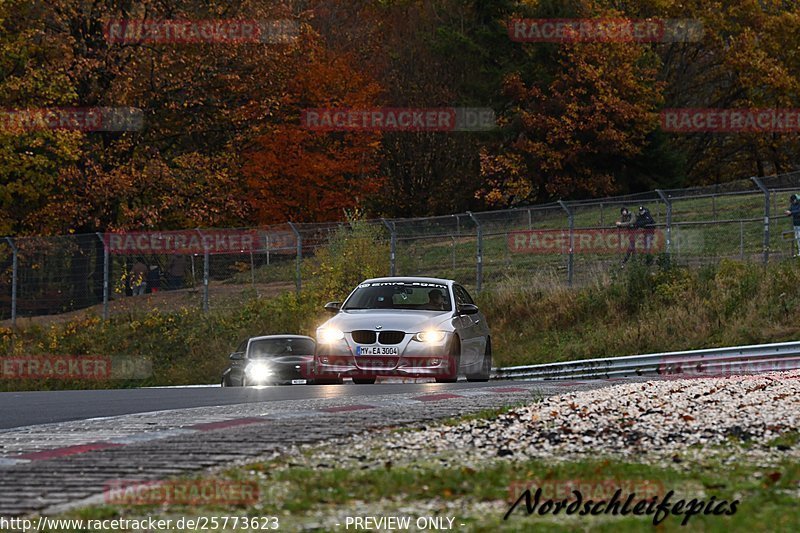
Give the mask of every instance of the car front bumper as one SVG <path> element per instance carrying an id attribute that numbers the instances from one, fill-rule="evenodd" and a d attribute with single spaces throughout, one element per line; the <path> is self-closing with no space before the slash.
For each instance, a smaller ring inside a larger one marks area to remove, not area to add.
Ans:
<path id="1" fill-rule="evenodd" d="M 451 357 L 447 355 L 441 355 L 437 357 L 394 357 L 364 356 L 356 358 L 352 356 L 324 355 L 319 355 L 316 360 L 316 369 L 315 376 L 320 377 L 363 377 L 386 376 L 417 377 L 436 377 L 449 375 L 452 367 Z"/>
<path id="2" fill-rule="evenodd" d="M 426 343 L 413 340 L 413 334 L 407 333 L 402 341 L 396 344 L 384 345 L 375 343 L 366 345 L 360 344 L 354 341 L 351 333 L 345 333 L 345 338 L 329 344 L 318 343 L 314 363 L 314 373 L 316 378 L 373 377 L 377 376 L 396 377 L 444 377 L 452 374 L 454 363 L 451 356 L 447 354 L 453 333 L 447 333 L 441 341 L 436 343 Z M 357 355 L 360 347 L 398 348 L 398 355 Z"/>

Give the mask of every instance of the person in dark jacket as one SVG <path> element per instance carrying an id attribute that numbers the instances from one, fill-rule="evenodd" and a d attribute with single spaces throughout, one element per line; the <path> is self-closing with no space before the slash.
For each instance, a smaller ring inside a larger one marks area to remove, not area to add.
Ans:
<path id="1" fill-rule="evenodd" d="M 638 211 L 638 215 L 635 223 L 635 227 L 642 230 L 644 234 L 644 249 L 645 253 L 649 254 L 651 250 L 654 240 L 656 223 L 649 211 L 645 206 L 639 206 Z"/>
<path id="2" fill-rule="evenodd" d="M 635 222 L 632 213 L 624 206 L 620 208 L 620 220 L 616 222 L 616 226 L 624 230 L 628 235 L 628 245 L 625 256 L 620 267 L 623 267 L 635 252 Z M 620 244 L 624 243 L 624 238 L 622 234 L 620 237 Z"/>
<path id="3" fill-rule="evenodd" d="M 798 253 L 793 255 L 796 257 L 800 255 L 800 198 L 795 194 L 790 195 L 790 206 L 785 212 L 786 216 L 791 216 L 795 239 L 798 249 Z"/>

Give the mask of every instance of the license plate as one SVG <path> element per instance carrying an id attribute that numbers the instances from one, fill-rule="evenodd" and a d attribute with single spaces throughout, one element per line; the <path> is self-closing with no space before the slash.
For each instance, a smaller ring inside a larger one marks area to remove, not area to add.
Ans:
<path id="1" fill-rule="evenodd" d="M 293 379 L 291 382 L 291 384 L 295 385 L 299 385 L 306 384 L 307 382 L 307 380 L 303 379 Z"/>
<path id="2" fill-rule="evenodd" d="M 399 347 L 369 346 L 357 346 L 356 355 L 361 356 L 395 356 L 399 355 Z"/>

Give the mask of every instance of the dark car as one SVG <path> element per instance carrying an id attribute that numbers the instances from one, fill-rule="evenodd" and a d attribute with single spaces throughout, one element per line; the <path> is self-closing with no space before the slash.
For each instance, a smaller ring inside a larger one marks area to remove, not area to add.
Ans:
<path id="1" fill-rule="evenodd" d="M 242 342 L 230 356 L 231 363 L 222 375 L 221 387 L 281 384 L 303 384 L 310 383 L 316 341 L 311 337 L 296 335 L 270 335 L 249 338 Z"/>

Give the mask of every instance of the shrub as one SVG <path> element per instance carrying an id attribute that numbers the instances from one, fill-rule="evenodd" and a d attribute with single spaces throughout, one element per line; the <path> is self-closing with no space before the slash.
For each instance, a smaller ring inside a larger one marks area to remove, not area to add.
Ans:
<path id="1" fill-rule="evenodd" d="M 332 235 L 328 243 L 318 249 L 314 257 L 306 262 L 303 267 L 303 278 L 310 280 L 307 284 L 307 298 L 320 303 L 331 300 L 342 300 L 359 283 L 367 278 L 385 276 L 389 270 L 389 248 L 383 227 L 364 222 L 357 214 L 348 218 L 348 225 L 340 228 Z"/>

